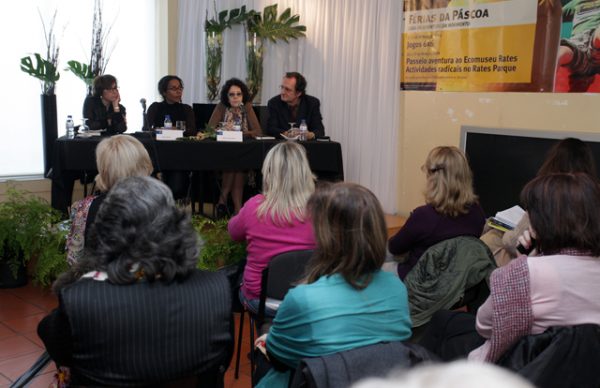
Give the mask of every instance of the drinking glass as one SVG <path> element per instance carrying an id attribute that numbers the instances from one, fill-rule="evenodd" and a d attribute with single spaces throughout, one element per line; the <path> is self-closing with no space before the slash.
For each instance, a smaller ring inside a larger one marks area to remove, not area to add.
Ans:
<path id="1" fill-rule="evenodd" d="M 79 133 L 87 133 L 89 130 L 89 126 L 85 123 L 89 120 L 86 118 L 82 118 L 81 121 L 82 123 L 79 128 Z"/>
<path id="2" fill-rule="evenodd" d="M 184 121 L 176 121 L 176 127 L 178 130 L 182 130 L 185 131 L 186 129 L 186 122 Z"/>
<path id="3" fill-rule="evenodd" d="M 288 123 L 290 126 L 290 130 L 288 132 L 288 137 L 294 137 L 296 135 L 295 131 L 295 127 L 296 123 L 294 122 L 290 122 Z"/>

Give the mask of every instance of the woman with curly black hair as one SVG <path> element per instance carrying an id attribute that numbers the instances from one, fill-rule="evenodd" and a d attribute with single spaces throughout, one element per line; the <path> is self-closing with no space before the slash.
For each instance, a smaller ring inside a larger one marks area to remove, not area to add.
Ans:
<path id="1" fill-rule="evenodd" d="M 70 368 L 72 385 L 113 386 L 121 385 L 136 386 L 175 381 L 184 377 L 193 377 L 206 386 L 220 386 L 214 378 L 221 378 L 230 361 L 233 344 L 232 332 L 231 297 L 227 279 L 221 274 L 200 271 L 195 268 L 199 252 L 198 238 L 190 222 L 189 215 L 176 207 L 170 189 L 152 177 L 133 177 L 122 180 L 113 187 L 102 204 L 90 232 L 90 241 L 84 258 L 56 281 L 54 291 L 59 295 L 59 306 L 39 323 L 38 333 L 51 357 L 58 366 Z"/>
<path id="2" fill-rule="evenodd" d="M 231 78 L 226 82 L 222 88 L 220 96 L 220 101 L 215 108 L 209 120 L 209 126 L 216 127 L 221 124 L 223 130 L 240 130 L 247 137 L 256 137 L 261 135 L 262 131 L 259 122 L 253 109 L 248 88 L 242 81 L 236 78 Z M 234 214 L 238 213 L 242 206 L 243 190 L 245 174 L 241 171 L 225 171 L 222 175 L 222 186 L 220 195 L 217 206 L 217 216 L 223 216 L 227 214 L 227 203 L 229 194 L 231 193 L 234 209 Z"/>

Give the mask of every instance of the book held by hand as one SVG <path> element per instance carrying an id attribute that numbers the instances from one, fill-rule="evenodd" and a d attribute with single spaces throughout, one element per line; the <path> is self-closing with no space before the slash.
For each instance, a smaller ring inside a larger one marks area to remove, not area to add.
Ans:
<path id="1" fill-rule="evenodd" d="M 493 219 L 500 224 L 507 227 L 509 229 L 513 229 L 520 221 L 525 213 L 525 212 L 518 204 L 510 208 L 496 213 Z"/>

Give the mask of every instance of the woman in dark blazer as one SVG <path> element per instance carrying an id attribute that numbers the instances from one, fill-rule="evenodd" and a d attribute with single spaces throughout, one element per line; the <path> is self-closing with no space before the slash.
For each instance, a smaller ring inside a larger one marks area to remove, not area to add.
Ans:
<path id="1" fill-rule="evenodd" d="M 72 385 L 115 386 L 138 386 L 192 379 L 201 386 L 222 386 L 222 371 L 227 369 L 233 349 L 231 298 L 228 282 L 223 275 L 195 269 L 199 250 L 198 241 L 188 215 L 176 207 L 169 188 L 152 177 L 131 177 L 118 182 L 106 197 L 91 228 L 91 240 L 83 259 L 57 280 L 53 288 L 59 298 L 59 306 L 39 323 L 38 332 L 52 358 L 58 366 L 70 368 Z"/>

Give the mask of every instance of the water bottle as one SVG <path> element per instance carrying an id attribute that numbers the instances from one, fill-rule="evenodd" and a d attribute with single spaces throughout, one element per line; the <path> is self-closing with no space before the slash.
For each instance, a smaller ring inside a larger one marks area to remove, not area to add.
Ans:
<path id="1" fill-rule="evenodd" d="M 241 131 L 241 120 L 240 118 L 236 118 L 234 122 L 233 129 L 235 131 Z"/>
<path id="2" fill-rule="evenodd" d="M 307 140 L 307 134 L 308 130 L 307 126 L 306 121 L 305 119 L 302 119 L 301 122 L 299 129 L 299 140 L 303 141 Z"/>
<path id="3" fill-rule="evenodd" d="M 74 122 L 71 115 L 69 115 L 67 116 L 66 125 L 66 132 L 67 138 L 71 139 L 74 138 Z"/>
<path id="4" fill-rule="evenodd" d="M 164 121 L 164 128 L 171 129 L 173 125 L 172 122 L 170 115 L 166 115 Z"/>

